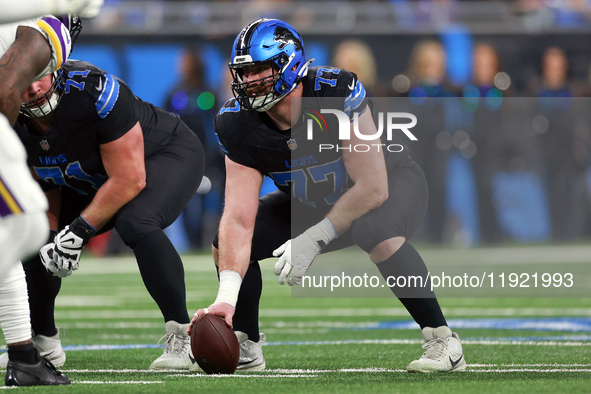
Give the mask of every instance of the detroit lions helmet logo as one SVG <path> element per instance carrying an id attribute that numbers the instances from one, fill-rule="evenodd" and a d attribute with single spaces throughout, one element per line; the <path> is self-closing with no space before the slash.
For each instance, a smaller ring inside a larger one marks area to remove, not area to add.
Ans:
<path id="1" fill-rule="evenodd" d="M 274 32 L 274 40 L 277 42 L 281 42 L 277 48 L 282 49 L 289 44 L 293 44 L 297 52 L 302 50 L 302 46 L 301 42 L 288 28 L 281 26 L 277 26 Z"/>

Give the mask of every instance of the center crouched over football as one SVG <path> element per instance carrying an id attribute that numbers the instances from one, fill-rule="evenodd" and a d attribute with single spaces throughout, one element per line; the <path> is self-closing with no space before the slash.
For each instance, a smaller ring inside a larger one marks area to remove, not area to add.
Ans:
<path id="1" fill-rule="evenodd" d="M 237 367 L 239 358 L 239 344 L 236 336 L 233 330 L 226 325 L 225 321 L 215 315 L 209 314 L 205 314 L 198 319 L 191 332 L 191 347 L 193 355 L 201 369 L 208 374 L 230 374 L 234 373 Z"/>

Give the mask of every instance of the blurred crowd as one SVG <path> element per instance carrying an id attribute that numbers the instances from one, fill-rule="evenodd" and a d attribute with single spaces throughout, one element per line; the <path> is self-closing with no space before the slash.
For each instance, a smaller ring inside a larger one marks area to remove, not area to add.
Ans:
<path id="1" fill-rule="evenodd" d="M 588 114 L 591 103 L 591 80 L 574 80 L 571 75 L 568 57 L 560 47 L 547 47 L 540 60 L 539 74 L 533 76 L 522 89 L 515 89 L 510 76 L 505 72 L 498 52 L 493 45 L 483 42 L 475 44 L 472 52 L 470 80 L 461 85 L 451 83 L 446 74 L 446 54 L 442 44 L 434 39 L 418 42 L 411 54 L 407 71 L 394 77 L 391 84 L 375 80 L 375 63 L 368 47 L 360 41 L 347 41 L 337 46 L 333 65 L 353 70 L 366 85 L 368 92 L 375 97 L 408 97 L 412 99 L 438 98 L 430 108 L 414 109 L 426 115 L 418 130 L 424 142 L 411 147 L 411 155 L 422 167 L 428 179 L 430 194 L 429 208 L 422 236 L 428 241 L 437 243 L 453 241 L 458 228 L 453 211 L 453 193 L 446 189 L 454 186 L 447 177 L 454 175 L 449 161 L 456 156 L 465 160 L 475 192 L 477 235 L 463 243 L 494 243 L 509 240 L 540 240 L 571 241 L 588 236 L 591 229 L 589 167 L 591 163 L 591 119 Z M 528 189 L 521 185 L 507 189 L 506 174 L 526 175 L 533 188 Z M 515 228 L 516 210 L 511 210 L 511 206 L 521 205 L 524 231 Z M 456 210 L 470 210 L 465 205 Z M 536 214 L 538 219 L 527 220 Z"/>

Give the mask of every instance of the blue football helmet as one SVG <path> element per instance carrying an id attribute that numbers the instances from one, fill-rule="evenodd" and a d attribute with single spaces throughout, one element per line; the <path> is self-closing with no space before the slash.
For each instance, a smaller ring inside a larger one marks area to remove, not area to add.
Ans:
<path id="1" fill-rule="evenodd" d="M 314 60 L 306 61 L 303 40 L 297 31 L 290 25 L 280 20 L 274 19 L 259 19 L 245 26 L 234 41 L 229 67 L 233 77 L 232 88 L 234 95 L 243 108 L 256 110 L 262 112 L 269 110 L 282 98 L 293 90 L 307 73 L 309 64 Z M 248 82 L 243 82 L 244 67 L 271 64 L 273 75 Z M 270 86 L 270 91 L 264 92 L 263 86 Z"/>

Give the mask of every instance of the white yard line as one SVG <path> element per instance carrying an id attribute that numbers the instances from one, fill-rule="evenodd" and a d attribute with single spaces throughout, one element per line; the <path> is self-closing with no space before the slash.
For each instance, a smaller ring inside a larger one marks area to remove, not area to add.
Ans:
<path id="1" fill-rule="evenodd" d="M 195 378 L 312 378 L 319 376 L 315 374 L 267 374 L 245 375 L 241 374 L 223 375 L 216 375 L 198 374 L 188 375 L 176 374 L 168 375 L 168 377 L 177 377 L 179 376 Z"/>
<path id="2" fill-rule="evenodd" d="M 331 373 L 399 373 L 408 371 L 401 369 L 375 368 L 344 368 L 335 370 L 329 369 L 267 369 L 263 371 L 252 371 L 247 374 L 241 373 L 233 375 L 208 375 L 201 373 L 190 373 L 185 371 L 167 370 L 131 369 L 73 369 L 63 370 L 63 372 L 70 373 L 137 373 L 160 374 L 165 373 L 169 376 L 212 377 L 234 376 L 239 377 L 268 376 L 282 376 L 286 377 L 295 376 L 304 376 Z M 468 364 L 467 368 L 469 372 L 587 372 L 591 371 L 591 364 Z"/>
<path id="3" fill-rule="evenodd" d="M 565 368 L 580 367 L 591 368 L 591 364 L 539 364 L 541 363 L 535 364 L 516 364 L 468 364 L 468 367 L 473 368 L 484 368 L 488 367 L 505 368 L 520 367 L 518 368 L 527 367 L 544 367 Z"/>
<path id="4" fill-rule="evenodd" d="M 142 385 L 149 384 L 161 384 L 164 382 L 162 381 L 74 381 L 71 383 L 78 384 L 144 384 Z"/>
<path id="5" fill-rule="evenodd" d="M 472 317 L 491 317 L 496 316 L 501 317 L 570 316 L 591 316 L 591 308 L 501 308 L 493 307 L 487 308 L 473 307 L 463 307 L 459 308 L 442 308 L 445 315 L 451 317 L 467 316 Z M 408 312 L 403 308 L 314 308 L 292 309 L 287 308 L 283 309 L 260 309 L 260 316 L 276 318 L 283 317 L 324 317 L 328 316 L 335 317 L 368 316 L 389 317 L 401 316 L 408 317 Z M 159 310 L 94 310 L 90 311 L 78 310 L 72 311 L 58 310 L 55 314 L 57 319 L 85 320 L 153 318 L 158 320 L 162 317 Z"/>
<path id="6" fill-rule="evenodd" d="M 488 373 L 503 373 L 512 372 L 510 373 L 519 372 L 525 372 L 548 373 L 552 373 L 569 372 L 574 373 L 587 372 L 585 373 L 591 372 L 591 368 L 583 369 L 544 369 L 524 368 L 519 369 L 477 369 L 471 370 L 469 369 L 465 372 L 483 373 L 481 372 Z"/>

